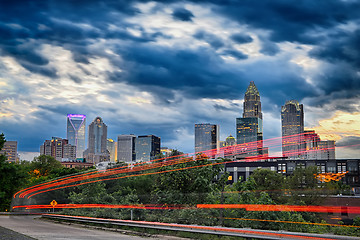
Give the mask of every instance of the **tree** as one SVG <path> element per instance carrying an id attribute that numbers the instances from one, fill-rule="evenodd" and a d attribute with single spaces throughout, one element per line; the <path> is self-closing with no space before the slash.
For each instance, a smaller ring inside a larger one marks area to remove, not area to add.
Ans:
<path id="1" fill-rule="evenodd" d="M 289 192 L 291 195 L 291 201 L 293 204 L 312 205 L 316 205 L 321 204 L 325 197 L 322 197 L 326 192 L 324 188 L 325 185 L 323 183 L 319 183 L 315 176 L 318 172 L 318 167 L 314 166 L 304 168 L 296 168 L 291 176 L 287 177 L 286 181 L 288 186 Z"/>
<path id="2" fill-rule="evenodd" d="M 179 159 L 179 164 L 163 167 L 160 170 L 164 173 L 157 174 L 155 177 L 155 188 L 154 192 L 157 196 L 160 203 L 181 204 L 200 203 L 204 201 L 206 195 L 212 191 L 214 187 L 221 187 L 214 182 L 215 177 L 218 176 L 222 168 L 220 165 L 211 165 L 212 163 L 205 155 L 197 155 L 195 162 L 190 158 L 183 157 Z"/>
<path id="3" fill-rule="evenodd" d="M 278 203 L 282 203 L 284 200 L 282 194 L 283 196 L 283 190 L 285 186 L 285 179 L 283 175 L 269 169 L 256 169 L 250 177 L 254 181 L 255 185 L 255 187 L 254 185 L 255 190 L 264 191 L 266 191 L 273 200 Z"/>
<path id="4" fill-rule="evenodd" d="M 0 211 L 4 211 L 10 209 L 10 206 L 13 194 L 23 185 L 24 185 L 28 175 L 21 167 L 20 165 L 6 162 L 6 156 L 0 154 Z M 0 134 L 0 150 L 2 149 L 6 140 L 5 139 L 4 134 Z"/>
<path id="5" fill-rule="evenodd" d="M 35 157 L 33 161 L 31 162 L 30 167 L 31 171 L 41 176 L 47 176 L 51 174 L 53 172 L 59 169 L 62 169 L 63 167 L 61 164 L 61 163 L 51 156 L 45 155 L 40 155 L 39 157 Z"/>

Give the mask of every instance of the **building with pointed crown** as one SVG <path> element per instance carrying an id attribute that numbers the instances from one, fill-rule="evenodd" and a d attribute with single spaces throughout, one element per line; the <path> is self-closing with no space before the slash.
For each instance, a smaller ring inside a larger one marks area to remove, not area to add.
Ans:
<path id="1" fill-rule="evenodd" d="M 245 93 L 244 101 L 243 106 L 243 118 L 258 118 L 262 119 L 260 96 L 259 92 L 253 81 L 251 81 Z"/>
<path id="2" fill-rule="evenodd" d="M 251 81 L 248 87 L 244 97 L 243 112 L 243 118 L 237 118 L 236 121 L 237 144 L 244 144 L 245 153 L 249 155 L 262 155 L 266 153 L 263 150 L 263 124 L 261 108 L 260 95 L 258 90 L 253 81 Z"/>

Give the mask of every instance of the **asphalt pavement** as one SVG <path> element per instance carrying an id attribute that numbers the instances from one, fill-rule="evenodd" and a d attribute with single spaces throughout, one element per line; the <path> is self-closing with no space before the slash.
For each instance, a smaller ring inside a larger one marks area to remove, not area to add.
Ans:
<path id="1" fill-rule="evenodd" d="M 75 240 L 111 240 L 115 239 L 128 240 L 137 240 L 152 239 L 142 237 L 125 235 L 120 233 L 86 228 L 82 228 L 74 226 L 54 223 L 46 221 L 39 220 L 39 216 L 31 216 L 33 215 L 26 216 L 0 215 L 0 239 L 9 240 L 31 240 L 35 239 L 42 240 L 48 239 L 59 240 L 66 240 L 70 239 Z"/>

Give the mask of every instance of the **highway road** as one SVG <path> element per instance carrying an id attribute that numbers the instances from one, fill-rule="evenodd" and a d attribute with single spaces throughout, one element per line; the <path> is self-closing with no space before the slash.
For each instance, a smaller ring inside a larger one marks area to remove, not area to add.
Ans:
<path id="1" fill-rule="evenodd" d="M 20 238 L 20 235 L 16 236 L 16 233 L 13 233 L 14 237 L 9 236 L 9 232 L 5 228 L 10 229 L 14 231 L 39 240 L 46 240 L 50 239 L 57 240 L 66 240 L 70 239 L 75 240 L 111 240 L 115 239 L 128 240 L 138 240 L 151 239 L 142 237 L 125 235 L 120 233 L 115 232 L 83 228 L 61 224 L 52 223 L 47 221 L 39 220 L 39 216 L 24 216 L 4 215 L 0 215 L 0 226 L 4 228 L 1 228 L 0 229 L 0 238 L 12 240 L 13 239 L 32 239 L 27 237 Z M 9 238 L 2 238 L 1 231 L 4 235 L 6 234 Z"/>

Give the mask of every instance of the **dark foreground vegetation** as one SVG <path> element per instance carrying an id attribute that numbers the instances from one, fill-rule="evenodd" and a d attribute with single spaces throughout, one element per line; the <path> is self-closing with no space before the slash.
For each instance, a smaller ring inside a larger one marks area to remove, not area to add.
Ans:
<path id="1" fill-rule="evenodd" d="M 32 162 L 24 161 L 19 162 L 21 163 L 12 163 L 6 162 L 6 158 L 4 155 L 0 155 L 0 211 L 9 211 L 13 195 L 15 193 L 19 190 L 39 183 L 63 176 L 80 172 L 83 170 L 75 169 L 71 169 L 63 167 L 60 162 L 56 160 L 52 157 L 43 155 L 35 158 Z M 5 142 L 4 134 L 0 134 L 0 151 L 3 147 Z"/>

